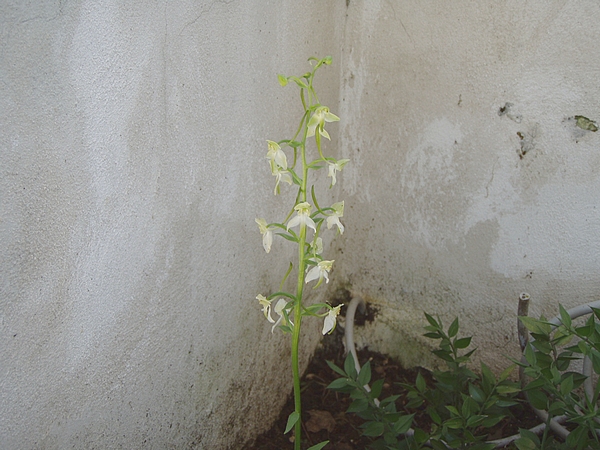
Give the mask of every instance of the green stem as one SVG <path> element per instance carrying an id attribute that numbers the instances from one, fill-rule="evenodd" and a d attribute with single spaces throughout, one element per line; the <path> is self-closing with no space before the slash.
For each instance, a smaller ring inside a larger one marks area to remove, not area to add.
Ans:
<path id="1" fill-rule="evenodd" d="M 306 257 L 305 249 L 306 241 L 306 226 L 303 222 L 300 226 L 298 249 L 298 275 L 296 295 L 296 302 L 294 308 L 294 317 L 295 323 L 293 328 L 292 343 L 292 365 L 294 392 L 294 399 L 295 411 L 298 415 L 298 419 L 295 425 L 295 437 L 294 446 L 295 450 L 301 450 L 301 426 L 302 422 L 301 417 L 301 392 L 299 362 L 299 346 L 302 315 L 302 302 L 304 282 L 305 281 Z M 300 202 L 306 202 L 307 198 L 307 189 L 308 167 L 306 159 L 306 130 L 301 147 L 301 158 L 303 174 L 299 195 Z"/>
<path id="2" fill-rule="evenodd" d="M 546 425 L 544 429 L 541 441 L 541 449 L 545 449 L 546 447 L 546 442 L 549 430 L 550 430 L 550 423 L 552 419 L 552 417 L 549 412 L 548 415 L 546 422 Z"/>
<path id="3" fill-rule="evenodd" d="M 299 254 L 298 280 L 295 306 L 294 311 L 294 317 L 295 323 L 293 328 L 292 343 L 292 368 L 293 374 L 294 396 L 295 411 L 299 417 L 295 425 L 295 450 L 301 450 L 301 392 L 299 362 L 299 348 L 300 334 L 302 315 L 302 295 L 304 279 L 304 269 L 305 265 L 304 256 L 304 243 L 306 239 L 306 226 L 302 223 L 300 231 Z"/>
<path id="4" fill-rule="evenodd" d="M 299 362 L 299 348 L 300 334 L 302 315 L 302 300 L 304 280 L 305 264 L 306 266 L 305 257 L 306 227 L 303 223 L 300 229 L 299 252 L 298 282 L 297 284 L 296 301 L 294 309 L 294 317 L 295 323 L 293 328 L 292 343 L 292 368 L 293 374 L 294 396 L 295 411 L 299 418 L 295 425 L 295 450 L 300 450 L 301 446 L 301 392 Z"/>
<path id="5" fill-rule="evenodd" d="M 295 322 L 293 330 L 292 343 L 292 366 L 294 386 L 294 397 L 295 411 L 298 415 L 298 420 L 295 425 L 295 450 L 301 450 L 301 425 L 302 421 L 301 416 L 301 392 L 299 362 L 299 348 L 300 334 L 302 315 L 302 302 L 305 267 L 306 264 L 305 259 L 306 224 L 301 224 L 299 240 L 299 258 L 298 277 L 295 308 L 294 311 L 294 318 Z"/>

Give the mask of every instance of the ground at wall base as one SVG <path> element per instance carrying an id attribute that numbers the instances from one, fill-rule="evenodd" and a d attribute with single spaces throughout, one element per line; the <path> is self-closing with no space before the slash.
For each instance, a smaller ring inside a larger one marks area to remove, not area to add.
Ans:
<path id="1" fill-rule="evenodd" d="M 350 404 L 350 397 L 326 389 L 326 386 L 339 376 L 332 371 L 326 363 L 327 359 L 342 367 L 345 356 L 339 335 L 334 335 L 326 336 L 322 347 L 317 350 L 302 380 L 303 392 L 303 415 L 304 425 L 303 448 L 307 448 L 325 440 L 331 441 L 323 450 L 367 450 L 370 439 L 361 436 L 360 425 L 364 422 L 354 414 L 345 412 Z M 405 392 L 397 383 L 414 383 L 418 370 L 402 368 L 397 362 L 383 355 L 365 349 L 357 353 L 362 364 L 370 359 L 373 374 L 372 380 L 384 378 L 385 382 L 381 398 Z M 242 450 L 280 450 L 293 449 L 293 444 L 290 440 L 290 432 L 287 436 L 283 434 L 288 416 L 293 410 L 293 400 L 291 396 L 274 425 L 269 431 L 258 437 L 252 445 L 248 445 Z M 540 422 L 528 407 L 518 407 L 513 410 L 514 417 L 501 422 L 489 439 L 497 439 L 517 433 L 519 428 L 531 428 Z M 428 416 L 423 414 L 415 419 L 421 426 L 427 424 Z M 419 369 L 430 383 L 432 378 L 427 371 Z M 401 405 L 405 399 L 400 398 L 397 405 Z"/>

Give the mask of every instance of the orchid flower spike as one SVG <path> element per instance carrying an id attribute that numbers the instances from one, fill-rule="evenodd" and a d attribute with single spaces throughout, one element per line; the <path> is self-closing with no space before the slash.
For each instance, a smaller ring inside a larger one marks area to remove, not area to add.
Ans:
<path id="1" fill-rule="evenodd" d="M 328 107 L 324 106 L 319 106 L 321 107 L 316 108 L 308 123 L 308 130 L 307 137 L 314 136 L 318 129 L 319 134 L 323 136 L 328 139 L 331 139 L 324 127 L 325 122 L 332 122 L 341 120 L 337 116 L 330 112 Z"/>
<path id="2" fill-rule="evenodd" d="M 344 201 L 333 204 L 331 207 L 334 210 L 332 214 L 327 217 L 327 228 L 330 229 L 335 225 L 337 225 L 341 235 L 344 231 L 344 227 L 339 218 L 343 217 L 344 209 Z"/>
<path id="3" fill-rule="evenodd" d="M 307 274 L 305 279 L 305 283 L 319 279 L 315 287 L 318 287 L 322 282 L 324 278 L 328 284 L 329 280 L 328 274 L 332 267 L 334 260 L 328 261 L 324 260 L 321 261 L 315 266 L 309 270 Z"/>
<path id="4" fill-rule="evenodd" d="M 323 335 L 333 332 L 336 326 L 336 320 L 341 308 L 344 304 L 342 304 L 330 309 L 330 310 L 325 317 L 322 332 Z"/>
<path id="5" fill-rule="evenodd" d="M 270 230 L 266 220 L 261 218 L 254 219 L 257 224 L 258 224 L 260 232 L 263 237 L 263 246 L 267 254 L 270 252 L 273 240 L 273 234 L 272 230 Z"/>
<path id="6" fill-rule="evenodd" d="M 316 232 L 316 226 L 314 220 L 310 217 L 311 205 L 307 202 L 303 202 L 298 204 L 293 208 L 297 211 L 297 215 L 289 221 L 287 226 L 287 230 L 302 224 L 311 228 Z"/>

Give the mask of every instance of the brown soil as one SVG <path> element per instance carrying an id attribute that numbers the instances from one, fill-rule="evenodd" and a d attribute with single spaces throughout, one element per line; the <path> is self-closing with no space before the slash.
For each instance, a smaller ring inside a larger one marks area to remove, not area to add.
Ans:
<path id="1" fill-rule="evenodd" d="M 323 341 L 323 345 L 314 356 L 302 380 L 303 394 L 303 430 L 302 445 L 304 449 L 326 440 L 330 441 L 325 450 L 359 450 L 367 449 L 371 439 L 361 436 L 360 426 L 364 421 L 352 413 L 345 413 L 351 401 L 349 396 L 326 389 L 326 386 L 339 376 L 329 368 L 325 360 L 330 360 L 341 368 L 345 357 L 340 343 L 342 338 L 337 331 L 331 336 L 327 336 Z M 414 370 L 402 368 L 398 363 L 384 355 L 365 350 L 358 352 L 359 360 L 363 365 L 367 360 L 371 361 L 372 381 L 385 378 L 384 388 L 380 398 L 385 398 L 396 393 L 401 395 L 406 392 L 398 383 L 414 383 L 416 376 L 419 371 L 431 382 L 431 377 L 425 369 Z M 293 398 L 290 398 L 280 414 L 279 418 L 270 430 L 257 438 L 254 444 L 246 446 L 243 450 L 284 450 L 293 448 L 291 437 L 293 432 L 283 435 L 288 416 L 293 410 Z M 519 428 L 529 428 L 540 423 L 527 406 L 517 406 L 512 411 L 513 417 L 507 419 L 494 429 L 490 439 L 497 439 L 517 433 Z M 428 426 L 428 417 L 423 414 L 415 419 L 421 428 Z M 400 409 L 405 399 L 401 397 L 397 404 Z"/>

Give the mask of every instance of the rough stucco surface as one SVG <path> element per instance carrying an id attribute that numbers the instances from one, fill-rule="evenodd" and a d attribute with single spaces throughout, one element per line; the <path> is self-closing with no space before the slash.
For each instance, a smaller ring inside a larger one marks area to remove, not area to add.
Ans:
<path id="1" fill-rule="evenodd" d="M 508 364 L 504 356 L 516 352 L 516 309 L 519 292 L 528 292 L 532 297 L 531 315 L 555 316 L 559 301 L 569 307 L 597 299 L 600 276 L 600 172 L 600 133 L 586 132 L 575 126 L 574 115 L 600 120 L 600 46 L 600 5 L 594 1 L 485 2 L 477 5 L 464 1 L 447 2 L 399 1 L 350 2 L 345 22 L 340 115 L 346 118 L 341 131 L 342 157 L 353 158 L 342 180 L 348 206 L 342 263 L 336 276 L 347 279 L 352 288 L 380 309 L 376 321 L 361 332 L 359 341 L 374 348 L 400 356 L 408 364 L 422 363 L 427 350 L 422 345 L 423 310 L 441 316 L 447 324 L 459 314 L 465 333 L 473 334 L 480 355 L 496 368 Z"/>
<path id="2" fill-rule="evenodd" d="M 337 105 L 339 88 L 339 34 L 334 27 L 318 25 L 337 21 L 334 4 L 269 1 L 158 2 L 116 1 L 102 2 L 4 2 L 0 7 L 0 99 L 1 203 L 0 224 L 1 262 L 0 441 L 5 449 L 124 448 L 235 448 L 270 425 L 291 388 L 288 338 L 272 334 L 253 297 L 276 287 L 282 275 L 272 267 L 286 267 L 293 249 L 281 245 L 265 256 L 254 217 L 281 211 L 272 195 L 272 180 L 265 159 L 267 138 L 282 139 L 292 131 L 286 124 L 297 121 L 297 92 L 278 86 L 277 72 L 304 73 L 308 56 L 332 54 L 338 64 L 321 77 L 324 99 Z M 316 342 L 308 338 L 305 353 L 310 353 Z"/>

